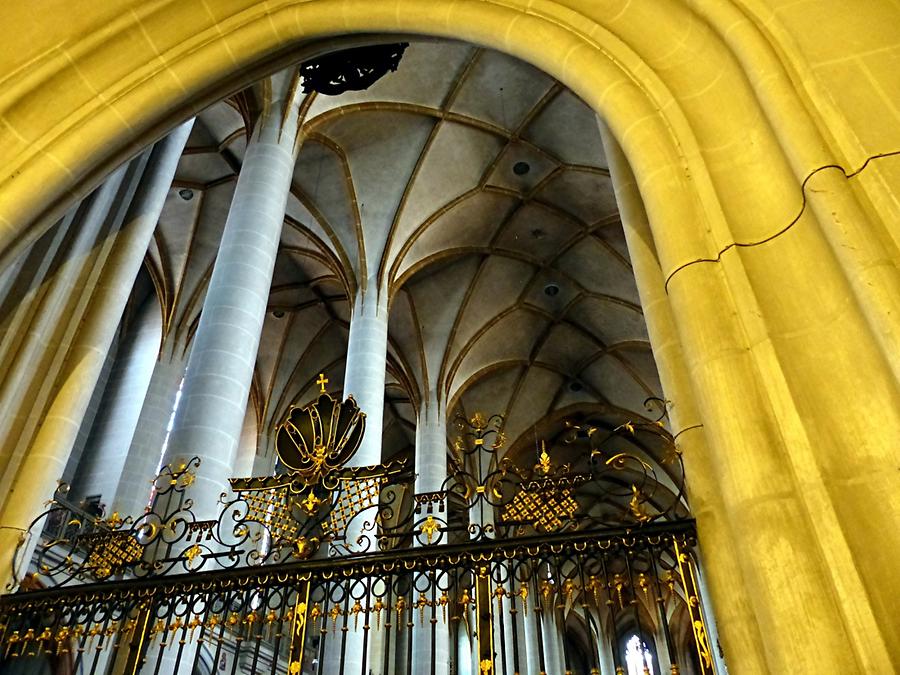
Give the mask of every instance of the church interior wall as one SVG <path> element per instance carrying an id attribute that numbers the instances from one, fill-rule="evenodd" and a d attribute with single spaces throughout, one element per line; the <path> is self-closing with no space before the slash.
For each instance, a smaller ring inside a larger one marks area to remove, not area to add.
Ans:
<path id="1" fill-rule="evenodd" d="M 303 53 L 320 51 L 331 36 L 355 34 L 409 34 L 463 40 L 522 59 L 572 90 L 602 118 L 600 132 L 653 354 L 688 470 L 692 512 L 697 518 L 721 642 L 733 673 L 820 672 L 822 662 L 848 673 L 888 673 L 900 667 L 900 616 L 893 611 L 900 491 L 894 443 L 900 429 L 900 300 L 897 263 L 900 169 L 900 78 L 900 7 L 880 0 L 845 3 L 762 0 L 627 2 L 352 1 L 318 0 L 276 6 L 240 0 L 220 6 L 167 2 L 57 9 L 50 0 L 40 14 L 23 5 L 3 9 L 14 30 L 0 60 L 5 85 L 0 96 L 0 148 L 6 168 L 0 181 L 0 258 L 7 295 L 24 298 L 3 321 L 4 410 L 2 542 L 7 545 L 22 514 L 9 515 L 20 467 L 46 461 L 63 471 L 67 461 L 50 448 L 64 436 L 76 445 L 81 417 L 43 424 L 48 410 L 89 410 L 78 379 L 95 386 L 114 333 L 87 301 L 104 295 L 104 267 L 120 259 L 117 230 L 126 214 L 98 217 L 91 207 L 117 193 L 132 195 L 150 155 L 142 151 L 179 123 Z M 314 264 L 345 270 L 331 282 L 345 298 L 346 312 L 331 322 L 329 347 L 311 353 L 339 371 L 355 296 L 379 291 L 384 323 L 428 295 L 419 267 L 359 266 L 363 252 L 330 252 Z M 171 298 L 162 249 L 150 250 L 151 275 L 162 307 L 163 356 L 174 363 L 154 421 L 165 413 L 182 377 L 209 273 L 205 266 L 186 296 Z M 402 347 L 388 341 L 388 421 L 401 438 L 430 399 L 457 407 L 470 376 L 465 355 L 458 358 L 443 391 L 417 391 Z M 251 409 L 240 442 L 246 471 L 272 447 L 265 431 L 292 401 Z M 322 111 L 299 150 L 301 159 L 341 126 L 339 116 Z M 209 215 L 192 254 L 212 261 L 224 219 Z M 24 259 L 44 272 L 14 293 Z M 165 193 L 168 208 L 201 209 L 172 190 Z M 415 119 L 403 133 L 426 133 L 427 122 Z M 90 195 L 114 166 L 133 159 Z M 459 274 L 448 259 L 440 274 Z M 282 330 L 268 316 L 265 330 Z"/>

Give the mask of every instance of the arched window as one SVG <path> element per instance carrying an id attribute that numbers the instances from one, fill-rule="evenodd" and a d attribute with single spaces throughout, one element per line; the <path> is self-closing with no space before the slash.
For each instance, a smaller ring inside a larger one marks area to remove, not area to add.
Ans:
<path id="1" fill-rule="evenodd" d="M 652 654 L 648 646 L 641 639 L 638 634 L 634 634 L 625 642 L 625 658 L 628 675 L 644 675 L 645 672 L 653 673 Z"/>

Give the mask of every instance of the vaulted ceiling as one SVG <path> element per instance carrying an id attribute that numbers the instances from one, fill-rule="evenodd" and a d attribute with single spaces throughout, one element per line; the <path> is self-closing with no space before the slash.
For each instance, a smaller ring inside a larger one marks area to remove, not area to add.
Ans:
<path id="1" fill-rule="evenodd" d="M 512 447 L 527 447 L 536 424 L 541 433 L 557 433 L 566 416 L 593 416 L 614 425 L 627 418 L 647 415 L 642 402 L 661 393 L 593 110 L 557 82 L 520 60 L 468 45 L 430 41 L 411 43 L 398 69 L 365 91 L 330 97 L 312 94 L 305 104 L 302 139 L 257 367 L 255 397 L 263 454 L 269 451 L 265 429 L 275 424 L 290 404 L 311 398 L 317 373 L 326 371 L 333 391 L 341 389 L 349 320 L 349 298 L 362 289 L 387 289 L 391 297 L 387 399 L 385 421 L 385 458 L 410 449 L 414 441 L 415 407 L 428 391 L 439 391 L 454 412 L 503 413 Z M 199 114 L 148 259 L 164 307 L 168 338 L 186 343 L 195 325 L 247 141 L 246 107 L 239 95 Z"/>

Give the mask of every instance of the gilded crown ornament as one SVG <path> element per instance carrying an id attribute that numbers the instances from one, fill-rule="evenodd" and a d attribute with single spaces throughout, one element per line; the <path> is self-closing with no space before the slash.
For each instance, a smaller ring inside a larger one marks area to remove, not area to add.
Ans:
<path id="1" fill-rule="evenodd" d="M 317 400 L 301 408 L 291 407 L 284 421 L 276 428 L 276 451 L 281 461 L 291 472 L 296 472 L 305 483 L 318 483 L 325 475 L 342 467 L 359 448 L 365 429 L 366 415 L 361 410 L 352 396 L 340 403 L 324 390 L 328 380 L 321 373 L 316 383 L 320 388 L 320 394 Z"/>

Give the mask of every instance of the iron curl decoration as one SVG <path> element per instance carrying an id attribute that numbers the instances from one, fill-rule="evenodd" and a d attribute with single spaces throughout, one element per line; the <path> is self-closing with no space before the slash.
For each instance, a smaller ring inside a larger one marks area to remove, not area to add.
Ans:
<path id="1" fill-rule="evenodd" d="M 502 416 L 477 413 L 456 419 L 457 434 L 451 449 L 450 474 L 436 493 L 416 494 L 409 517 L 382 532 L 382 540 L 402 541 L 419 546 L 434 546 L 442 544 L 603 529 L 613 527 L 638 528 L 650 523 L 688 517 L 683 462 L 673 437 L 665 428 L 666 406 L 661 399 L 648 399 L 644 406 L 653 414 L 648 418 L 626 420 L 614 426 L 589 420 L 579 423 L 570 420 L 558 446 L 550 449 L 541 441 L 534 465 L 521 467 L 506 453 Z M 553 458 L 565 455 L 569 461 L 561 462 Z"/>
<path id="2" fill-rule="evenodd" d="M 31 523 L 27 535 L 20 544 L 14 564 L 16 571 L 31 562 L 33 572 L 29 575 L 15 574 L 9 590 L 36 582 L 40 586 L 57 586 L 251 566 L 272 565 L 311 558 L 326 541 L 339 552 L 347 548 L 347 532 L 363 533 L 370 544 L 358 552 L 376 550 L 381 542 L 380 523 L 397 519 L 390 484 L 412 482 L 403 461 L 376 466 L 346 467 L 345 463 L 358 449 L 365 429 L 365 415 L 351 397 L 340 403 L 324 391 L 324 387 L 318 399 L 302 408 L 292 407 L 276 431 L 276 450 L 287 472 L 273 476 L 229 479 L 231 491 L 220 494 L 216 519 L 198 519 L 189 492 L 201 463 L 198 457 L 164 467 L 153 482 L 151 503 L 140 517 L 91 514 L 68 500 L 68 485 L 60 484 L 46 510 Z M 28 544 L 36 539 L 36 548 Z"/>
<path id="3" fill-rule="evenodd" d="M 147 672 L 161 672 L 164 649 L 176 661 L 201 653 L 186 645 L 206 645 L 217 653 L 235 644 L 252 657 L 251 667 L 273 672 L 307 672 L 303 666 L 324 660 L 326 641 L 342 643 L 350 633 L 380 631 L 385 638 L 384 663 L 403 658 L 414 637 L 456 627 L 476 628 L 480 640 L 491 617 L 498 617 L 500 654 L 517 652 L 526 636 L 517 634 L 517 616 L 533 613 L 564 627 L 572 619 L 587 627 L 625 623 L 656 625 L 669 643 L 669 621 L 692 632 L 700 675 L 715 675 L 697 581 L 695 527 L 687 511 L 681 455 L 665 425 L 665 402 L 653 399 L 646 406 L 659 416 L 625 420 L 572 419 L 556 442 L 537 444 L 533 459 L 507 450 L 503 417 L 477 414 L 457 420 L 448 476 L 438 490 L 415 494 L 415 477 L 403 461 L 363 467 L 347 467 L 363 436 L 366 418 L 351 397 L 339 402 L 324 392 L 304 408 L 291 408 L 276 432 L 276 449 L 286 471 L 277 475 L 230 479 L 230 491 L 219 496 L 217 518 L 198 519 L 189 492 L 201 467 L 198 457 L 164 468 L 153 483 L 154 502 L 139 518 L 93 514 L 68 502 L 67 486 L 61 484 L 45 513 L 31 524 L 31 542 L 20 545 L 19 558 L 28 557 L 36 572 L 20 580 L 19 592 L 0 596 L 0 661 L 48 655 L 74 657 L 74 663 L 96 671 L 100 652 L 127 654 L 134 667 L 144 658 Z M 491 645 L 478 643 L 481 672 L 495 672 Z M 325 547 L 339 556 L 324 557 Z"/>
<path id="4" fill-rule="evenodd" d="M 44 587 L 306 561 L 326 544 L 333 555 L 365 555 L 386 551 L 597 530 L 613 527 L 639 528 L 654 522 L 687 517 L 682 458 L 664 424 L 665 403 L 648 399 L 648 408 L 660 408 L 658 419 L 627 421 L 610 428 L 593 421 L 570 422 L 559 446 L 549 448 L 542 442 L 534 465 L 521 467 L 506 452 L 502 416 L 477 414 L 457 420 L 449 474 L 437 492 L 414 493 L 414 477 L 403 461 L 364 467 L 345 466 L 362 442 L 366 418 L 351 396 L 341 403 L 323 390 L 316 400 L 303 407 L 292 407 L 276 430 L 276 449 L 286 472 L 271 476 L 230 479 L 230 491 L 220 495 L 216 519 L 198 519 L 189 494 L 201 462 L 197 457 L 163 469 L 153 484 L 154 504 L 138 517 L 92 515 L 67 501 L 67 487 L 61 484 L 47 510 L 31 524 L 30 537 L 39 539 L 36 548 L 21 544 L 18 563 L 30 550 L 33 573 Z M 565 455 L 569 461 L 553 459 Z"/>

